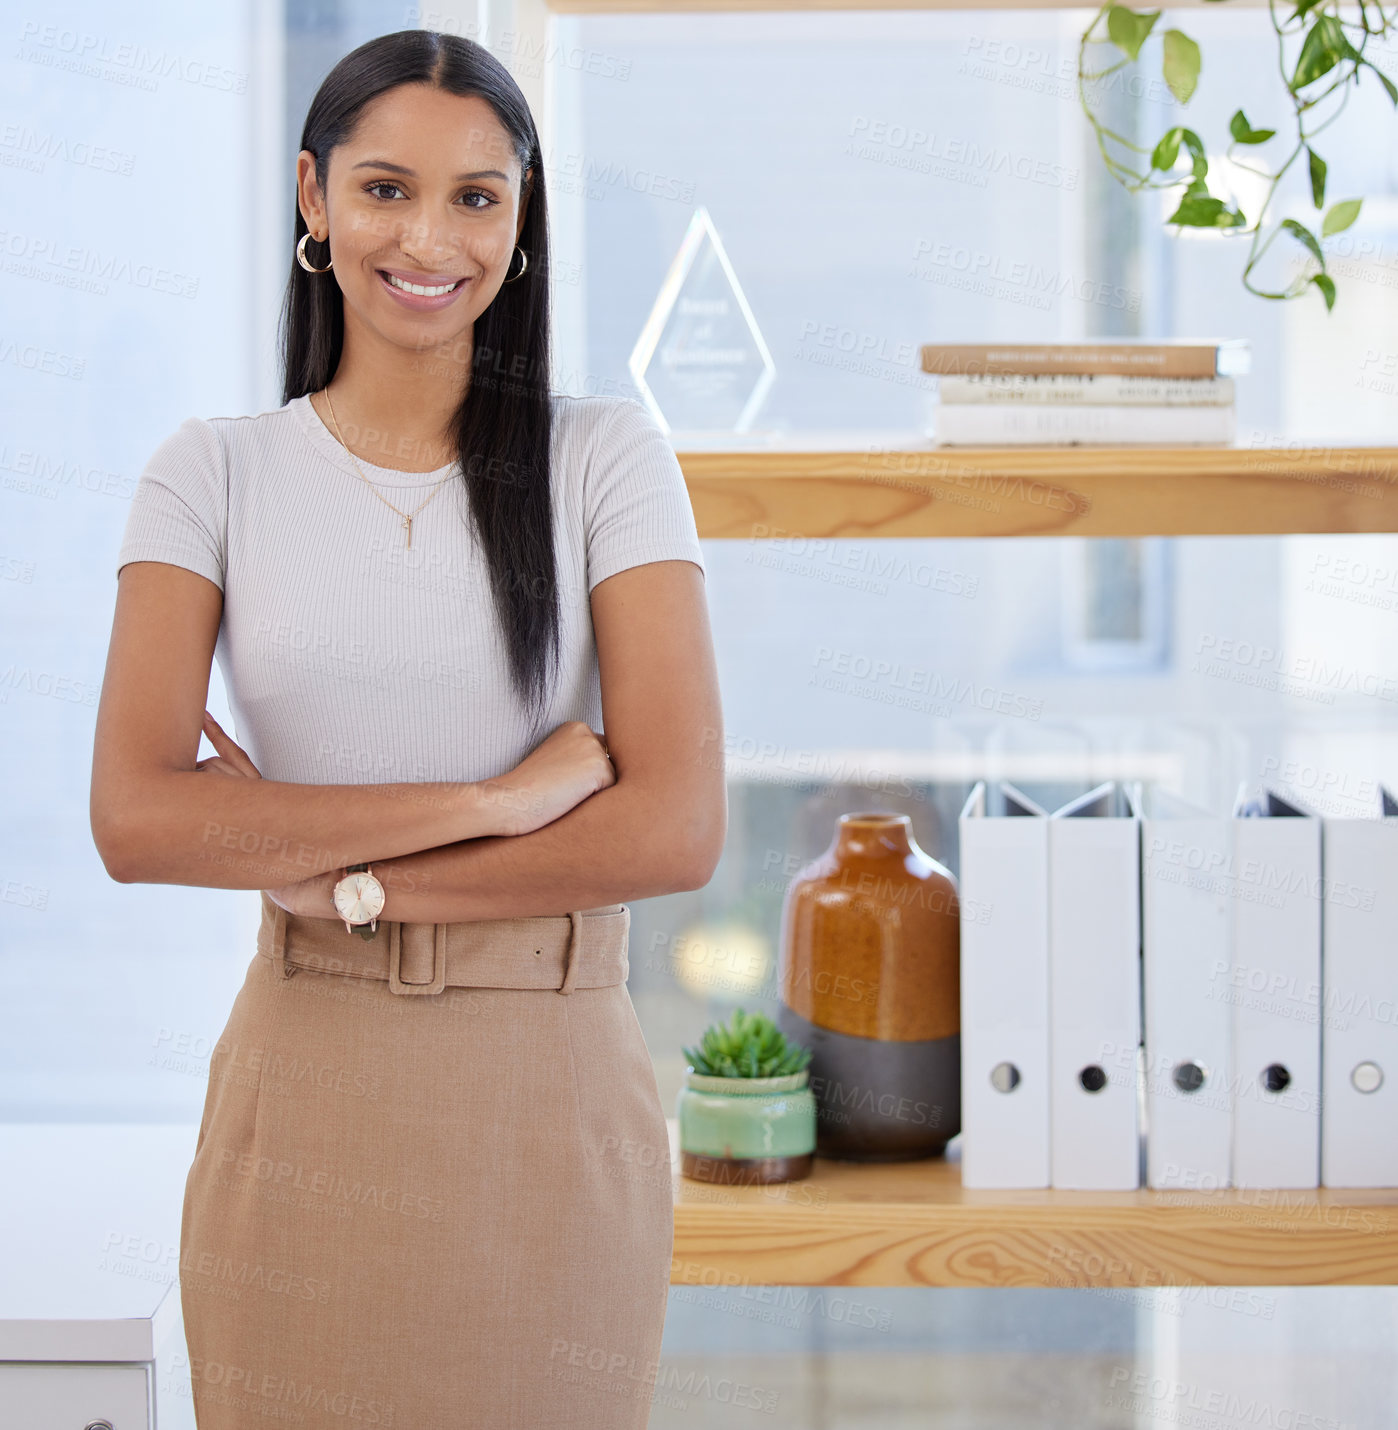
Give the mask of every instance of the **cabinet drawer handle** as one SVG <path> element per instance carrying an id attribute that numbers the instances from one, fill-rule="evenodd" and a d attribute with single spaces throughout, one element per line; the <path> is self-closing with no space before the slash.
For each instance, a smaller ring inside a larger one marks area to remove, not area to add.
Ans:
<path id="1" fill-rule="evenodd" d="M 89 1422 L 84 1428 L 84 1430 L 114 1430 L 111 1422 L 105 1419 L 100 1419 Z"/>

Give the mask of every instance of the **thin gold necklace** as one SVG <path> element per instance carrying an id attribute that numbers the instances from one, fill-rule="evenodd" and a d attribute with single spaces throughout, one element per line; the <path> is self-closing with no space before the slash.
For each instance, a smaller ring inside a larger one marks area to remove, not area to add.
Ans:
<path id="1" fill-rule="evenodd" d="M 321 390 L 325 396 L 337 437 L 361 477 L 374 493 L 400 517 L 407 535 L 406 547 L 411 548 L 412 523 L 416 515 L 432 500 L 443 485 L 454 474 L 451 472 L 435 484 L 432 491 L 411 514 L 404 513 L 385 498 L 365 474 L 345 442 L 341 433 L 334 413 L 332 401 L 327 387 Z"/>

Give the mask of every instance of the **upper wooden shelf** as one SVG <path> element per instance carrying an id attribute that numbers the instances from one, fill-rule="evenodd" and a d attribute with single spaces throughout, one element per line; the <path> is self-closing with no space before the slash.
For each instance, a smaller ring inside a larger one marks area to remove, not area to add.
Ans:
<path id="1" fill-rule="evenodd" d="M 701 538 L 829 537 L 1138 536 L 1398 532 L 1398 447 L 1253 448 L 1224 446 L 943 447 L 929 445 L 855 450 L 697 450 L 676 443 Z"/>
<path id="2" fill-rule="evenodd" d="M 1398 1284 L 1398 1189 L 1175 1192 L 966 1191 L 961 1187 L 959 1159 L 943 1158 L 892 1164 L 854 1164 L 818 1158 L 810 1178 L 766 1187 L 725 1187 L 693 1181 L 678 1174 L 678 1123 L 670 1118 L 675 1238 L 671 1282 L 712 1287 L 782 1285 L 1026 1287 L 1126 1287 Z"/>
<path id="3" fill-rule="evenodd" d="M 970 11 L 1000 9 L 1035 10 L 1071 9 L 1060 0 L 546 0 L 547 8 L 556 13 L 581 14 L 606 13 L 643 14 L 744 12 L 761 11 L 791 12 L 795 11 L 940 10 Z M 1170 10 L 1200 8 L 1217 0 L 1171 0 Z M 1229 0 L 1229 10 L 1264 7 L 1268 0 Z"/>

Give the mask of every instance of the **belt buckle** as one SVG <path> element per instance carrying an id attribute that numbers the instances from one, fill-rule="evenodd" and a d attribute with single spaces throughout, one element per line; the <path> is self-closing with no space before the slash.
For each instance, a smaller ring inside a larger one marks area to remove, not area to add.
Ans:
<path id="1" fill-rule="evenodd" d="M 442 924 L 433 925 L 433 976 L 430 982 L 403 981 L 401 975 L 402 941 L 402 921 L 389 921 L 388 981 L 391 992 L 398 994 L 436 994 L 442 992 L 446 985 L 447 941 L 447 926 Z"/>

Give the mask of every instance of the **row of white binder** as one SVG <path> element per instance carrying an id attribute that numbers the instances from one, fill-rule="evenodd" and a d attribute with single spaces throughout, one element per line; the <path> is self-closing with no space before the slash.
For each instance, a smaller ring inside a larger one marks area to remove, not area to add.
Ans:
<path id="1" fill-rule="evenodd" d="M 1109 782 L 1049 814 L 1010 783 L 977 784 L 960 816 L 962 1180 L 966 1188 L 1137 1188 L 1219 1189 L 1398 1186 L 1398 804 L 1382 789 L 1373 818 L 1319 818 L 1276 791 L 1240 792 L 1228 817 L 1211 815 L 1155 790 Z"/>

